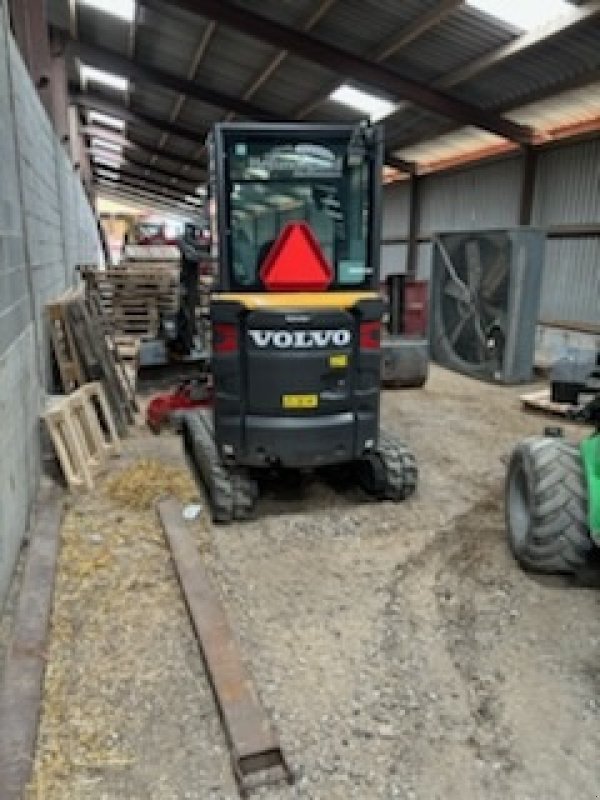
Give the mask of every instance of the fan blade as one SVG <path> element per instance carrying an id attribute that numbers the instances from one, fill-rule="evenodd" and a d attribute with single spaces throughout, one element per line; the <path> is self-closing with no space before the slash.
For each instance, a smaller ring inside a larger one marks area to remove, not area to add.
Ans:
<path id="1" fill-rule="evenodd" d="M 474 313 L 473 308 L 466 315 L 461 318 L 453 331 L 449 334 L 448 339 L 452 346 L 455 346 L 463 331 L 466 324 L 472 317 Z"/>
<path id="2" fill-rule="evenodd" d="M 438 248 L 447 270 L 449 273 L 452 279 L 458 286 L 462 288 L 466 295 L 468 296 L 469 292 L 468 288 L 458 275 L 446 248 L 439 237 L 434 235 L 433 242 Z"/>
<path id="3" fill-rule="evenodd" d="M 469 294 L 466 288 L 463 288 L 454 282 L 449 281 L 444 285 L 443 294 L 453 298 L 459 301 L 469 302 Z"/>
<path id="4" fill-rule="evenodd" d="M 465 250 L 467 267 L 468 285 L 470 293 L 472 297 L 478 295 L 480 289 L 482 278 L 482 266 L 480 246 L 478 240 L 470 240 L 465 245 Z"/>
<path id="5" fill-rule="evenodd" d="M 487 268 L 483 277 L 481 287 L 481 293 L 486 298 L 492 298 L 500 286 L 507 276 L 508 268 L 508 264 L 501 253 L 495 262 Z"/>

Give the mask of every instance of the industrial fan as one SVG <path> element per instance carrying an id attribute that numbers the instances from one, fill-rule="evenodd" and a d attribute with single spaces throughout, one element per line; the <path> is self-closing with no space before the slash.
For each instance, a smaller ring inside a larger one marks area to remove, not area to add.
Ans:
<path id="1" fill-rule="evenodd" d="M 433 237 L 433 257 L 431 283 L 431 349 L 433 359 L 443 365 L 471 376 L 506 383 L 515 383 L 529 380 L 532 375 L 536 325 L 538 312 L 544 247 L 544 233 L 531 229 L 518 229 L 511 231 L 486 231 L 467 233 L 438 234 Z"/>

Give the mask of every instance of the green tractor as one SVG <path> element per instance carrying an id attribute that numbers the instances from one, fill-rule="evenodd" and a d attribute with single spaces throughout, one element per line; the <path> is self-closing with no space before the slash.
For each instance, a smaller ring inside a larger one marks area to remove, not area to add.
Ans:
<path id="1" fill-rule="evenodd" d="M 509 461 L 506 481 L 505 502 L 506 524 L 509 543 L 515 557 L 524 569 L 546 573 L 581 574 L 590 566 L 597 547 L 600 547 L 600 391 L 594 397 L 571 414 L 572 418 L 581 420 L 595 426 L 595 431 L 578 445 L 563 440 L 561 429 L 554 429 L 551 435 L 527 438 L 516 446 Z M 600 353 L 597 362 L 600 368 Z"/>

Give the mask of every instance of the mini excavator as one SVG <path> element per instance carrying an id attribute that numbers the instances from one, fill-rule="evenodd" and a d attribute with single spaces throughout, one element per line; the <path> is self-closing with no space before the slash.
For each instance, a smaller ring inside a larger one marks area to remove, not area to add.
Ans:
<path id="1" fill-rule="evenodd" d="M 215 522 L 251 517 L 257 498 L 261 471 L 283 469 L 312 470 L 349 467 L 364 491 L 379 499 L 402 501 L 416 491 L 417 465 L 406 444 L 380 429 L 380 346 L 383 303 L 379 294 L 379 272 L 383 141 L 381 128 L 367 124 L 217 123 L 208 139 L 211 189 L 212 239 L 219 268 L 211 304 L 213 407 L 186 411 L 181 422 L 185 450 L 196 478 L 206 488 Z"/>

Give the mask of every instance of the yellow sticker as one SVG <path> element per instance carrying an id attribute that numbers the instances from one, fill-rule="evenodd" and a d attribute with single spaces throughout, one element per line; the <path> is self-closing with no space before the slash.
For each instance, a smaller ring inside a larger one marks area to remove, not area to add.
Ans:
<path id="1" fill-rule="evenodd" d="M 340 354 L 338 355 L 333 355 L 329 357 L 329 366 L 333 368 L 343 368 L 348 366 L 348 356 L 345 354 Z"/>
<path id="2" fill-rule="evenodd" d="M 288 409 L 305 409 L 316 408 L 318 405 L 318 395 L 314 394 L 305 394 L 301 395 L 282 395 L 282 407 Z"/>

